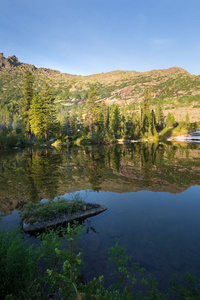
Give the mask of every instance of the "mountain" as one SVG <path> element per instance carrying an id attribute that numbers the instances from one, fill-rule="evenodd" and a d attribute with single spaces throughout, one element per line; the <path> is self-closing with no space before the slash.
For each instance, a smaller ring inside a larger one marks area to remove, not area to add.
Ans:
<path id="1" fill-rule="evenodd" d="M 55 101 L 66 106 L 70 106 L 73 104 L 83 104 L 88 97 L 88 93 L 91 88 L 95 88 L 99 94 L 99 102 L 104 100 L 107 105 L 116 104 L 130 104 L 132 109 L 138 110 L 138 104 L 141 100 L 143 96 L 143 92 L 145 88 L 151 89 L 152 98 L 151 105 L 154 106 L 160 98 L 162 104 L 165 116 L 168 112 L 174 113 L 177 120 L 183 119 L 188 111 L 190 116 L 190 122 L 199 121 L 200 109 L 200 75 L 196 76 L 191 74 L 182 68 L 174 67 L 168 69 L 158 70 L 153 70 L 148 72 L 122 71 L 118 70 L 110 72 L 91 75 L 87 76 L 73 75 L 45 68 L 37 68 L 33 65 L 19 62 L 18 58 L 14 55 L 5 58 L 2 52 L 0 55 L 0 108 L 1 112 L 0 119 L 0 123 L 2 120 L 1 115 L 7 116 L 9 120 L 11 114 L 18 112 L 21 104 L 23 80 L 23 75 L 27 69 L 33 73 L 35 79 L 34 86 L 36 92 L 40 92 L 43 82 L 47 82 L 53 89 L 55 96 Z"/>

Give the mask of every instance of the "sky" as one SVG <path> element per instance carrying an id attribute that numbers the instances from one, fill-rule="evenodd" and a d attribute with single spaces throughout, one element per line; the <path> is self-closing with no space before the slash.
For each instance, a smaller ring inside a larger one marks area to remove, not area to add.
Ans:
<path id="1" fill-rule="evenodd" d="M 86 75 L 117 70 L 133 70 L 141 72 L 157 69 L 164 69 L 175 66 L 183 68 L 192 74 L 200 75 L 200 0 L 194 0 L 65 0 L 0 0 L 0 52 L 3 52 L 5 57 L 13 55 L 17 56 L 20 62 L 30 63 L 38 67 L 48 68 L 71 74 Z"/>

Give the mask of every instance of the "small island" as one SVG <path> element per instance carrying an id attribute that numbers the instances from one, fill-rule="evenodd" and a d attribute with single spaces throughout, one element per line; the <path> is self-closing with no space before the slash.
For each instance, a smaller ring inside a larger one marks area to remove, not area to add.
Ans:
<path id="1" fill-rule="evenodd" d="M 87 218 L 98 214 L 108 209 L 106 206 L 94 203 L 90 203 L 79 200 L 74 200 L 58 199 L 54 201 L 50 201 L 43 203 L 42 202 L 36 203 L 29 203 L 25 205 L 21 216 L 23 224 L 23 230 L 28 233 L 29 232 L 33 232 L 45 229 L 45 228 L 58 225 L 76 220 L 82 220 Z"/>

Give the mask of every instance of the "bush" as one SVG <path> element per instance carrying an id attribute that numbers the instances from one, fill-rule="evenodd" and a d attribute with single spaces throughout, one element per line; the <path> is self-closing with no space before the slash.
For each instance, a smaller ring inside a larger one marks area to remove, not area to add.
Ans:
<path id="1" fill-rule="evenodd" d="M 20 300 L 25 299 L 70 299 L 74 300 L 79 298 L 83 300 L 116 300 L 120 299 L 129 300 L 135 299 L 140 300 L 152 300 L 156 299 L 160 300 L 183 299 L 200 299 L 200 291 L 195 278 L 188 273 L 185 276 L 183 280 L 179 280 L 175 277 L 170 280 L 170 287 L 167 293 L 161 293 L 158 289 L 156 280 L 146 273 L 145 269 L 141 268 L 138 263 L 132 263 L 132 257 L 127 254 L 126 247 L 122 246 L 118 242 L 109 250 L 110 258 L 110 262 L 115 265 L 115 272 L 120 282 L 106 289 L 103 284 L 103 275 L 98 278 L 94 278 L 86 284 L 80 282 L 79 277 L 82 260 L 80 251 L 76 252 L 74 248 L 75 239 L 79 236 L 82 226 L 75 223 L 72 227 L 69 223 L 67 229 L 49 230 L 39 236 L 40 244 L 29 246 L 27 242 L 23 239 L 20 232 L 15 230 L 11 231 L 2 231 L 0 234 L 0 299 Z M 63 247 L 63 241 L 67 240 L 67 246 Z"/>
<path id="2" fill-rule="evenodd" d="M 22 134 L 21 133 L 17 134 L 15 130 L 11 130 L 6 128 L 4 128 L 0 130 L 0 148 L 7 149 L 7 148 L 18 147 L 24 147 L 28 145 L 29 143 L 27 138 Z"/>
<path id="3" fill-rule="evenodd" d="M 33 249 L 33 247 L 29 247 L 27 243 L 21 239 L 19 232 L 15 231 L 4 231 L 0 233 L 0 266 L 1 264 L 0 273 L 0 299 L 4 299 L 5 296 L 9 294 L 14 294 L 21 298 L 22 292 L 26 290 L 27 286 L 31 286 L 36 269 L 35 256 Z"/>

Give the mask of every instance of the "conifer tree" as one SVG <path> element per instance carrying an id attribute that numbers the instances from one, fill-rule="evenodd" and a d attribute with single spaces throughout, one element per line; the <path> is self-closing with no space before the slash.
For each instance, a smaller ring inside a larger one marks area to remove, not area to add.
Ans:
<path id="1" fill-rule="evenodd" d="M 121 126 L 121 117 L 119 107 L 118 105 L 114 105 L 111 110 L 110 121 L 110 122 L 109 126 L 111 131 L 114 132 L 116 138 L 119 134 L 119 133 Z"/>
<path id="2" fill-rule="evenodd" d="M 189 130 L 191 125 L 190 122 L 189 113 L 187 112 L 185 119 L 185 126 L 187 130 Z"/>
<path id="3" fill-rule="evenodd" d="M 159 98 L 156 108 L 156 120 L 159 126 L 161 126 L 164 120 L 164 116 L 163 111 L 161 105 L 161 99 Z"/>
<path id="4" fill-rule="evenodd" d="M 30 107 L 29 115 L 31 131 L 35 136 L 45 137 L 46 141 L 51 133 L 55 132 L 57 123 L 56 118 L 56 114 L 53 101 L 54 101 L 54 98 L 51 90 L 49 86 L 45 83 L 41 95 L 33 98 L 32 103 Z"/>
<path id="5" fill-rule="evenodd" d="M 90 130 L 90 134 L 91 138 L 93 137 L 94 127 L 94 123 L 96 122 L 97 118 L 98 111 L 99 105 L 97 103 L 97 95 L 98 95 L 96 90 L 94 90 L 90 92 L 88 100 L 86 102 L 86 113 L 85 120 L 86 126 L 88 123 Z"/>
<path id="6" fill-rule="evenodd" d="M 47 140 L 49 136 L 49 134 L 54 132 L 57 128 L 56 113 L 54 105 L 54 98 L 53 93 L 49 85 L 45 83 L 43 87 L 43 90 L 41 94 L 42 101 L 43 105 L 44 119 L 43 121 L 44 125 L 44 131 L 45 139 Z"/>
<path id="7" fill-rule="evenodd" d="M 150 91 L 147 89 L 145 89 L 144 92 L 144 96 L 142 104 L 141 117 L 142 117 L 141 128 L 143 134 L 149 136 L 155 135 L 157 133 L 155 125 L 156 123 L 155 115 L 154 111 L 150 112 L 150 102 L 152 98 L 151 95 Z"/>
<path id="8" fill-rule="evenodd" d="M 141 110 L 141 129 L 143 134 L 148 134 L 149 130 L 149 125 L 151 117 L 150 110 L 150 104 L 151 96 L 150 92 L 146 87 L 145 91 L 144 89 L 143 98 Z"/>
<path id="9" fill-rule="evenodd" d="M 22 115 L 22 123 L 23 131 L 30 139 L 31 137 L 31 131 L 30 118 L 29 113 L 30 115 L 30 108 L 32 101 L 34 93 L 33 88 L 33 82 L 34 82 L 32 73 L 28 71 L 26 71 L 24 76 L 23 95 L 23 100 Z"/>
<path id="10" fill-rule="evenodd" d="M 174 115 L 169 112 L 167 115 L 166 120 L 166 125 L 168 128 L 173 127 L 177 124 L 176 123 Z"/>
<path id="11" fill-rule="evenodd" d="M 73 111 L 75 110 L 71 111 L 71 113 L 68 118 L 68 121 L 69 129 L 72 135 L 75 135 L 77 132 L 78 127 L 77 126 L 77 117 L 75 111 Z"/>
<path id="12" fill-rule="evenodd" d="M 42 100 L 39 96 L 34 96 L 30 107 L 30 112 L 29 114 L 30 118 L 31 132 L 36 136 L 42 137 L 44 134 L 44 122 L 45 115 L 44 106 Z"/>

